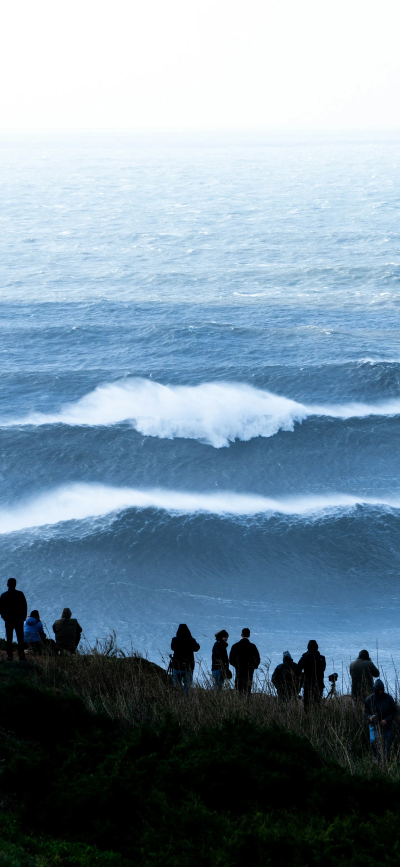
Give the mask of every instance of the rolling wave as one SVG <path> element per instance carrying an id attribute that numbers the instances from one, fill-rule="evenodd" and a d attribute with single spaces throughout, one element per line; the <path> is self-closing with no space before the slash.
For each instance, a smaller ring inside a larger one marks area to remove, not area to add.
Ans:
<path id="1" fill-rule="evenodd" d="M 120 488 L 95 484 L 78 483 L 59 488 L 18 505 L 0 511 L 0 535 L 30 528 L 51 525 L 71 520 L 78 521 L 103 516 L 129 508 L 142 509 L 151 508 L 184 515 L 207 513 L 220 516 L 248 516 L 280 514 L 290 516 L 308 516 L 334 510 L 347 510 L 356 506 L 368 506 L 400 509 L 400 495 L 377 498 L 337 494 L 299 496 L 277 500 L 261 496 L 238 494 L 229 492 L 217 493 L 192 493 L 163 489 L 143 490 L 131 488 Z"/>
<path id="2" fill-rule="evenodd" d="M 227 446 L 236 439 L 246 441 L 256 437 L 271 437 L 280 430 L 293 431 L 295 423 L 300 423 L 310 416 L 322 416 L 341 419 L 360 418 L 371 416 L 394 416 L 400 414 L 400 398 L 376 404 L 350 403 L 327 405 L 307 405 L 245 384 L 229 383 L 204 383 L 197 386 L 169 386 L 143 379 L 137 378 L 100 386 L 76 402 L 66 405 L 57 414 L 32 413 L 19 420 L 5 420 L 1 426 L 62 424 L 74 426 L 106 426 L 128 421 L 141 435 L 171 439 L 176 438 L 195 439 L 218 448 Z"/>

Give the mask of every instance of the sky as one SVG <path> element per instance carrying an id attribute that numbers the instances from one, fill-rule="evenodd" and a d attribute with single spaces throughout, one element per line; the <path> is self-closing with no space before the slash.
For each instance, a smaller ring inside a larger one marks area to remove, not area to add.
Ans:
<path id="1" fill-rule="evenodd" d="M 400 0 L 239 0 L 28 0 L 16 0 L 2 5 L 0 36 L 0 130 L 165 130 L 176 131 L 333 130 L 379 130 L 400 129 Z"/>

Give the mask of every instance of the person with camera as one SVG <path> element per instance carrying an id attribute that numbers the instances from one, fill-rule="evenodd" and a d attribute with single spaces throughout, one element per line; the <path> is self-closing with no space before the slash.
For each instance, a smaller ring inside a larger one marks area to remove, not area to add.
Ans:
<path id="1" fill-rule="evenodd" d="M 214 683 L 214 688 L 218 690 L 222 689 L 224 681 L 232 678 L 232 673 L 229 668 L 228 654 L 227 651 L 229 634 L 223 629 L 218 632 L 215 635 L 216 640 L 213 646 L 212 653 L 212 665 L 211 670 Z"/>
<path id="2" fill-rule="evenodd" d="M 318 644 L 315 640 L 308 641 L 308 648 L 299 661 L 298 666 L 298 673 L 303 677 L 303 687 L 304 709 L 308 710 L 312 702 L 320 703 L 324 688 L 324 674 L 326 666 L 326 661 L 324 656 L 319 653 Z"/>
<path id="3" fill-rule="evenodd" d="M 383 681 L 378 678 L 374 684 L 374 691 L 365 701 L 365 714 L 369 725 L 370 743 L 373 754 L 376 759 L 379 759 L 382 745 L 384 754 L 386 757 L 388 752 L 392 726 L 393 721 L 397 713 L 397 708 L 394 700 L 389 694 L 385 693 Z"/>
<path id="4" fill-rule="evenodd" d="M 350 663 L 350 674 L 352 682 L 352 687 L 351 692 L 352 698 L 356 701 L 364 701 L 371 693 L 373 689 L 374 677 L 379 678 L 379 670 L 372 661 L 367 650 L 361 650 L 359 654 L 358 659 Z"/>
<path id="5" fill-rule="evenodd" d="M 300 681 L 298 673 L 298 667 L 288 651 L 283 652 L 283 662 L 276 667 L 272 675 L 271 680 L 277 691 L 279 700 L 285 702 L 293 698 L 298 697 L 300 686 Z"/>

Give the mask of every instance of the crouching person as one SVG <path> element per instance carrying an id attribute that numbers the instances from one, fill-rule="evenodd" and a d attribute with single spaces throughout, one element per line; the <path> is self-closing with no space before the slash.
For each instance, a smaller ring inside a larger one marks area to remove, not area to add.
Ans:
<path id="1" fill-rule="evenodd" d="M 382 747 L 384 755 L 387 756 L 389 747 L 392 725 L 394 719 L 397 713 L 397 709 L 394 700 L 389 694 L 385 693 L 383 682 L 378 678 L 374 684 L 374 693 L 365 699 L 365 713 L 369 724 L 370 742 L 371 747 L 374 757 L 379 760 L 381 756 Z"/>
<path id="2" fill-rule="evenodd" d="M 56 620 L 52 627 L 55 634 L 56 646 L 57 650 L 62 651 L 66 651 L 70 653 L 75 653 L 81 637 L 82 629 L 76 618 L 72 618 L 72 614 L 70 608 L 64 608 L 62 614 L 61 619 Z"/>

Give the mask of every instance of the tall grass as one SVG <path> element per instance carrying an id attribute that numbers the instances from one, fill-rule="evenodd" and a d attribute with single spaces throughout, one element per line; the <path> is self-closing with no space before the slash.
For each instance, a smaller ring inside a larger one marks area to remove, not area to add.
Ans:
<path id="1" fill-rule="evenodd" d="M 194 683 L 188 698 L 181 687 L 173 688 L 166 675 L 167 661 L 164 669 L 154 665 L 133 650 L 128 654 L 118 649 L 114 634 L 107 639 L 74 655 L 42 656 L 33 676 L 38 683 L 61 692 L 78 695 L 91 711 L 102 711 L 128 729 L 144 722 L 159 727 L 167 714 L 173 715 L 178 721 L 183 733 L 189 736 L 203 727 L 216 727 L 228 720 L 237 719 L 253 721 L 264 726 L 275 726 L 281 729 L 283 739 L 288 731 L 305 737 L 323 758 L 336 761 L 351 773 L 376 773 L 376 766 L 369 748 L 368 730 L 363 703 L 355 703 L 350 696 L 350 678 L 345 673 L 342 678 L 342 692 L 324 700 L 306 713 L 301 699 L 294 699 L 284 703 L 279 701 L 271 681 L 268 665 L 258 670 L 251 696 L 239 695 L 228 680 L 221 692 L 214 690 L 209 673 L 201 667 L 197 670 Z M 400 723 L 394 722 L 389 760 L 381 760 L 380 770 L 393 779 L 400 779 Z"/>

